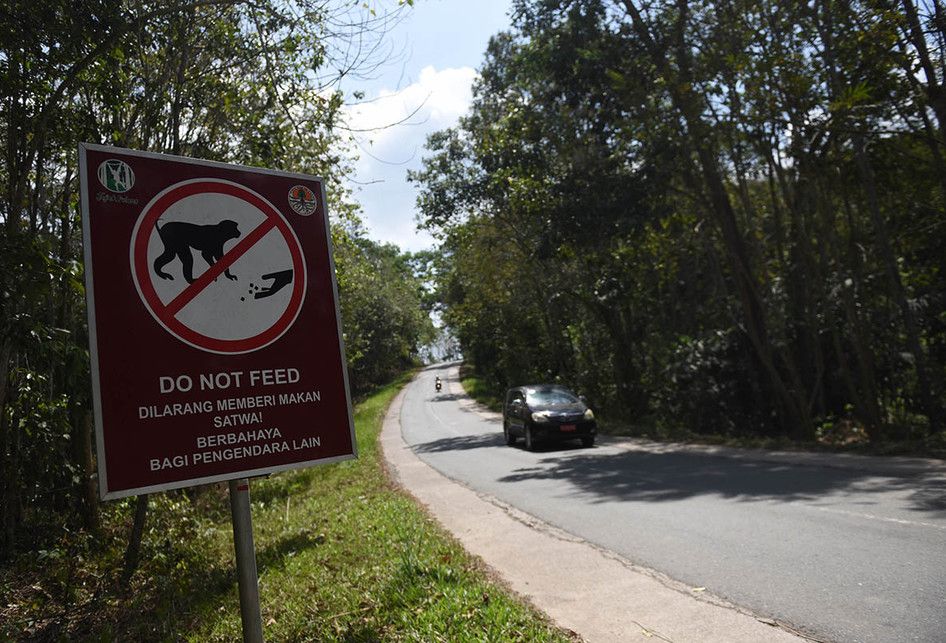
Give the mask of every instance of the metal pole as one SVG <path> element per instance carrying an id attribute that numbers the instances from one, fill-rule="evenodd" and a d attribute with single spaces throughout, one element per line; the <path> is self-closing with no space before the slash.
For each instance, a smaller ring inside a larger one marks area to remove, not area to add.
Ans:
<path id="1" fill-rule="evenodd" d="M 245 478 L 229 481 L 229 489 L 239 590 L 241 617 L 244 643 L 263 643 L 262 622 L 260 609 L 258 581 L 249 494 L 249 481 Z"/>

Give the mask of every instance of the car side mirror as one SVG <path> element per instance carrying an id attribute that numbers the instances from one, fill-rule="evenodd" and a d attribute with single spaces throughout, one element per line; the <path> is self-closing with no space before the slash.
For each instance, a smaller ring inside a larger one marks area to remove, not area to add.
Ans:
<path id="1" fill-rule="evenodd" d="M 583 395 L 579 395 L 579 399 L 583 404 L 587 405 L 588 403 L 587 397 Z"/>

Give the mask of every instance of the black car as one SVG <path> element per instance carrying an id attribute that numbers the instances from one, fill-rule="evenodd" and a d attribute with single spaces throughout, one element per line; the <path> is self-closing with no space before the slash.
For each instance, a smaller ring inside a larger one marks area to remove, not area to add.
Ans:
<path id="1" fill-rule="evenodd" d="M 538 441 L 580 440 L 584 448 L 593 446 L 597 430 L 594 414 L 581 398 L 563 386 L 543 384 L 515 387 L 507 391 L 503 411 L 503 431 L 507 445 L 514 445 L 519 437 L 524 438 L 526 449 L 532 451 Z"/>

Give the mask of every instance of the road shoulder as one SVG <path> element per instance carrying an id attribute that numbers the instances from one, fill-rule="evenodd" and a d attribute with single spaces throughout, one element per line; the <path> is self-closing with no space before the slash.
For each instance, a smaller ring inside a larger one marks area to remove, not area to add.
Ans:
<path id="1" fill-rule="evenodd" d="M 480 494 L 441 475 L 414 455 L 401 437 L 400 410 L 406 389 L 396 397 L 386 415 L 381 435 L 382 450 L 393 478 L 419 502 L 472 553 L 483 559 L 509 586 L 551 617 L 559 626 L 576 632 L 586 641 L 650 640 L 718 642 L 799 641 L 803 639 L 703 592 L 699 592 L 588 543 L 486 495 Z"/>

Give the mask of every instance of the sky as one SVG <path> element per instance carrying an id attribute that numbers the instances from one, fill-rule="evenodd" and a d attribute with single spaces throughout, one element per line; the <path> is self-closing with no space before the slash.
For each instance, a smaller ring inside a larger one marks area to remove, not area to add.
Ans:
<path id="1" fill-rule="evenodd" d="M 471 101 L 471 88 L 483 59 L 490 36 L 509 27 L 508 11 L 512 0 L 417 0 L 401 21 L 387 34 L 388 48 L 392 53 L 390 61 L 375 71 L 372 78 L 360 80 L 347 90 L 361 89 L 366 95 L 361 101 L 352 101 L 346 110 L 351 130 L 370 130 L 355 133 L 357 144 L 354 151 L 360 158 L 355 162 L 351 185 L 363 209 L 362 218 L 372 239 L 395 244 L 407 252 L 433 247 L 434 241 L 427 232 L 416 230 L 416 189 L 406 181 L 407 170 L 421 168 L 426 136 L 432 132 L 454 126 L 460 116 L 467 112 Z"/>

